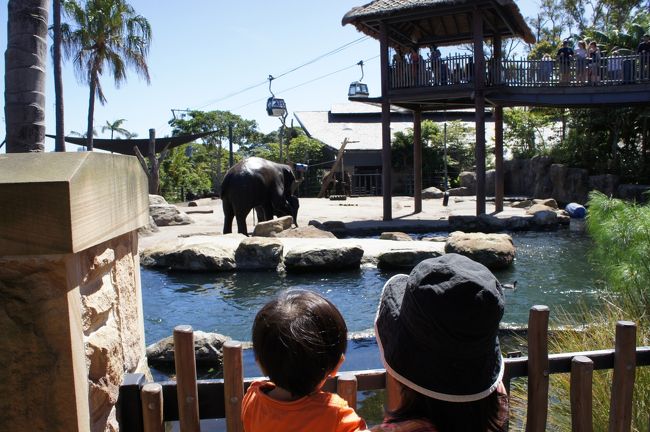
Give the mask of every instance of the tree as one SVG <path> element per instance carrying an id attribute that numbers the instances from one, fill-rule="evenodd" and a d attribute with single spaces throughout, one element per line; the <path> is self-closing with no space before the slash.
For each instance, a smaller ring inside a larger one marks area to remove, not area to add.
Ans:
<path id="1" fill-rule="evenodd" d="M 65 152 L 64 121 L 64 108 L 63 89 L 62 66 L 62 59 L 61 50 L 62 46 L 61 31 L 61 0 L 53 0 L 53 39 L 52 54 L 54 69 L 55 108 L 56 137 L 55 140 L 55 151 L 60 152 Z"/>
<path id="2" fill-rule="evenodd" d="M 75 70 L 80 80 L 89 85 L 89 103 L 87 129 L 88 150 L 93 151 L 93 122 L 95 98 L 103 104 L 107 102 L 99 79 L 106 70 L 113 77 L 117 88 L 126 80 L 126 69 L 130 66 L 149 83 L 150 79 L 146 61 L 151 40 L 151 27 L 146 18 L 136 14 L 134 9 L 123 0 L 89 0 L 82 6 L 75 0 L 63 0 L 65 13 L 72 20 L 72 24 L 62 24 L 62 37 L 64 50 L 67 58 L 72 58 Z"/>
<path id="3" fill-rule="evenodd" d="M 45 127 L 45 80 L 49 0 L 9 0 L 8 5 L 7 40 L 7 49 L 5 55 L 5 112 L 7 153 L 26 152 L 40 152 L 44 151 Z"/>
<path id="4" fill-rule="evenodd" d="M 127 121 L 124 119 L 118 119 L 112 122 L 106 121 L 106 124 L 102 128 L 102 133 L 110 129 L 111 135 L 111 141 L 114 137 L 114 134 L 121 135 L 125 138 L 129 139 L 134 136 L 131 132 L 121 126 Z"/>

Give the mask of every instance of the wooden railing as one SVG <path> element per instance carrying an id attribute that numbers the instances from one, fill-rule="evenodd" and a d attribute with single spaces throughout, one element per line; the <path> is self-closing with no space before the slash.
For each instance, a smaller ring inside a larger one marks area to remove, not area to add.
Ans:
<path id="1" fill-rule="evenodd" d="M 628 320 L 617 323 L 614 349 L 556 354 L 547 353 L 549 309 L 545 306 L 535 306 L 530 310 L 528 332 L 528 357 L 505 358 L 504 383 L 509 392 L 511 379 L 519 377 L 528 377 L 528 404 L 526 426 L 527 432 L 543 432 L 546 428 L 550 374 L 571 373 L 570 399 L 573 431 L 592 431 L 592 401 L 591 384 L 593 370 L 613 369 L 613 374 L 609 419 L 609 431 L 629 431 L 632 417 L 632 398 L 636 367 L 650 365 L 650 347 L 636 347 L 636 325 Z M 192 329 L 188 326 L 178 326 L 174 331 L 176 374 L 177 382 L 146 383 L 143 374 L 128 374 L 120 388 L 118 404 L 118 418 L 121 432 L 163 432 L 165 421 L 179 421 L 182 432 L 196 432 L 200 430 L 199 419 L 225 418 L 228 432 L 239 432 L 243 430 L 240 414 L 243 395 L 253 379 L 243 377 L 241 342 L 231 341 L 224 343 L 224 380 L 196 380 Z M 382 369 L 340 373 L 326 382 L 323 390 L 337 393 L 356 409 L 358 391 L 385 390 L 385 409 L 394 409 L 399 403 L 399 387 L 391 376 Z"/>
<path id="2" fill-rule="evenodd" d="M 485 86 L 529 87 L 607 85 L 650 83 L 650 53 L 636 55 L 601 57 L 599 61 L 572 58 L 565 62 L 560 59 L 531 60 L 527 59 L 504 59 L 498 63 L 491 60 L 486 60 L 485 75 Z M 465 55 L 456 55 L 440 59 L 422 59 L 416 62 L 400 61 L 394 62 L 390 68 L 390 89 L 425 87 L 461 86 L 471 84 L 473 80 L 474 68 L 473 57 Z"/>

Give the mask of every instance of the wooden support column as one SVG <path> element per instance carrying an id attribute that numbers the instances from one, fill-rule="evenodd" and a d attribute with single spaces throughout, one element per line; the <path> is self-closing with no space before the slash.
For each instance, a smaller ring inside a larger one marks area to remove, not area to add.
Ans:
<path id="1" fill-rule="evenodd" d="M 486 214 L 486 194 L 485 173 L 486 169 L 485 160 L 485 106 L 484 87 L 485 61 L 483 53 L 483 19 L 481 9 L 475 8 L 472 15 L 473 40 L 474 44 L 474 72 L 473 77 L 474 83 L 476 146 L 475 145 L 476 171 L 476 215 Z"/>
<path id="2" fill-rule="evenodd" d="M 503 106 L 496 106 L 494 109 L 495 135 L 495 212 L 503 212 L 504 190 L 504 176 L 503 153 Z M 493 39 L 493 47 L 494 51 L 492 65 L 491 64 L 492 85 L 500 83 L 501 71 L 502 43 L 500 35 L 495 35 Z"/>
<path id="3" fill-rule="evenodd" d="M 392 180 L 391 171 L 392 167 L 391 160 L 391 143 L 390 120 L 389 81 L 388 34 L 388 30 L 386 24 L 382 22 L 380 25 L 380 51 L 381 85 L 382 109 L 381 117 L 382 123 L 382 182 L 383 204 L 383 220 L 388 221 L 392 220 Z"/>
<path id="4" fill-rule="evenodd" d="M 413 124 L 414 146 L 413 162 L 414 176 L 414 212 L 418 213 L 422 212 L 422 145 L 421 122 L 421 111 L 416 109 L 413 113 L 413 118 L 414 126 Z"/>

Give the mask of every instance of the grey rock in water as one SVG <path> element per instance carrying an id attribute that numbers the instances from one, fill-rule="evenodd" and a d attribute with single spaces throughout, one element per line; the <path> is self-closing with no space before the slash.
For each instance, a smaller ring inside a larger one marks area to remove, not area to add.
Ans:
<path id="1" fill-rule="evenodd" d="M 457 231 L 451 233 L 445 245 L 445 253 L 457 253 L 465 256 L 484 265 L 492 270 L 508 268 L 513 263 L 515 256 L 515 248 L 510 235 L 503 234 L 468 233 Z"/>
<path id="2" fill-rule="evenodd" d="M 338 271 L 359 268 L 364 251 L 360 246 L 308 246 L 304 245 L 295 247 L 288 251 L 284 259 L 284 264 L 287 272 L 331 271 Z"/>
<path id="3" fill-rule="evenodd" d="M 283 253 L 283 245 L 280 241 L 269 238 L 259 237 L 250 237 L 242 240 L 235 252 L 235 260 L 237 269 L 253 270 L 276 269 L 281 261 Z"/>
<path id="4" fill-rule="evenodd" d="M 267 221 L 259 222 L 255 227 L 253 232 L 253 236 L 258 237 L 274 237 L 279 233 L 292 227 L 293 219 L 291 216 L 284 216 L 279 218 Z"/>
<path id="5" fill-rule="evenodd" d="M 216 333 L 208 333 L 201 331 L 194 331 L 194 346 L 196 361 L 197 365 L 221 368 L 223 363 L 223 344 L 232 338 Z M 146 348 L 146 355 L 150 365 L 170 365 L 174 363 L 174 344 L 173 335 L 152 344 Z"/>
<path id="6" fill-rule="evenodd" d="M 143 266 L 161 268 L 172 270 L 204 272 L 207 271 L 230 271 L 235 269 L 235 250 L 231 247 L 218 245 L 214 243 L 198 243 L 186 244 L 175 242 L 164 243 L 141 252 L 141 263 Z"/>
<path id="7" fill-rule="evenodd" d="M 533 214 L 532 224 L 539 229 L 553 229 L 557 228 L 558 222 L 558 216 L 556 212 L 552 210 L 541 210 L 543 211 L 538 211 Z"/>
<path id="8" fill-rule="evenodd" d="M 412 237 L 409 235 L 405 233 L 401 232 L 382 232 L 379 237 L 380 240 L 404 241 L 413 241 Z"/>
<path id="9" fill-rule="evenodd" d="M 393 250 L 379 254 L 377 258 L 377 268 L 384 269 L 409 271 L 420 262 L 426 259 L 438 257 L 442 255 L 440 251 L 406 249 L 404 250 Z"/>

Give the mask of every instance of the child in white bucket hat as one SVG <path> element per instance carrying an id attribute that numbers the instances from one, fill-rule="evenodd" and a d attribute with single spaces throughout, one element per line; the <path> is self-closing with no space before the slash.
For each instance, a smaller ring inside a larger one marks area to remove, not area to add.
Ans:
<path id="1" fill-rule="evenodd" d="M 507 396 L 502 381 L 504 366 L 498 339 L 498 328 L 504 309 L 503 291 L 499 282 L 485 266 L 458 254 L 447 254 L 440 257 L 422 261 L 407 275 L 395 275 L 384 285 L 375 322 L 376 337 L 386 371 L 402 385 L 400 407 L 389 413 L 382 424 L 372 431 L 409 432 L 447 432 L 452 431 L 493 432 L 506 430 L 508 414 Z"/>

